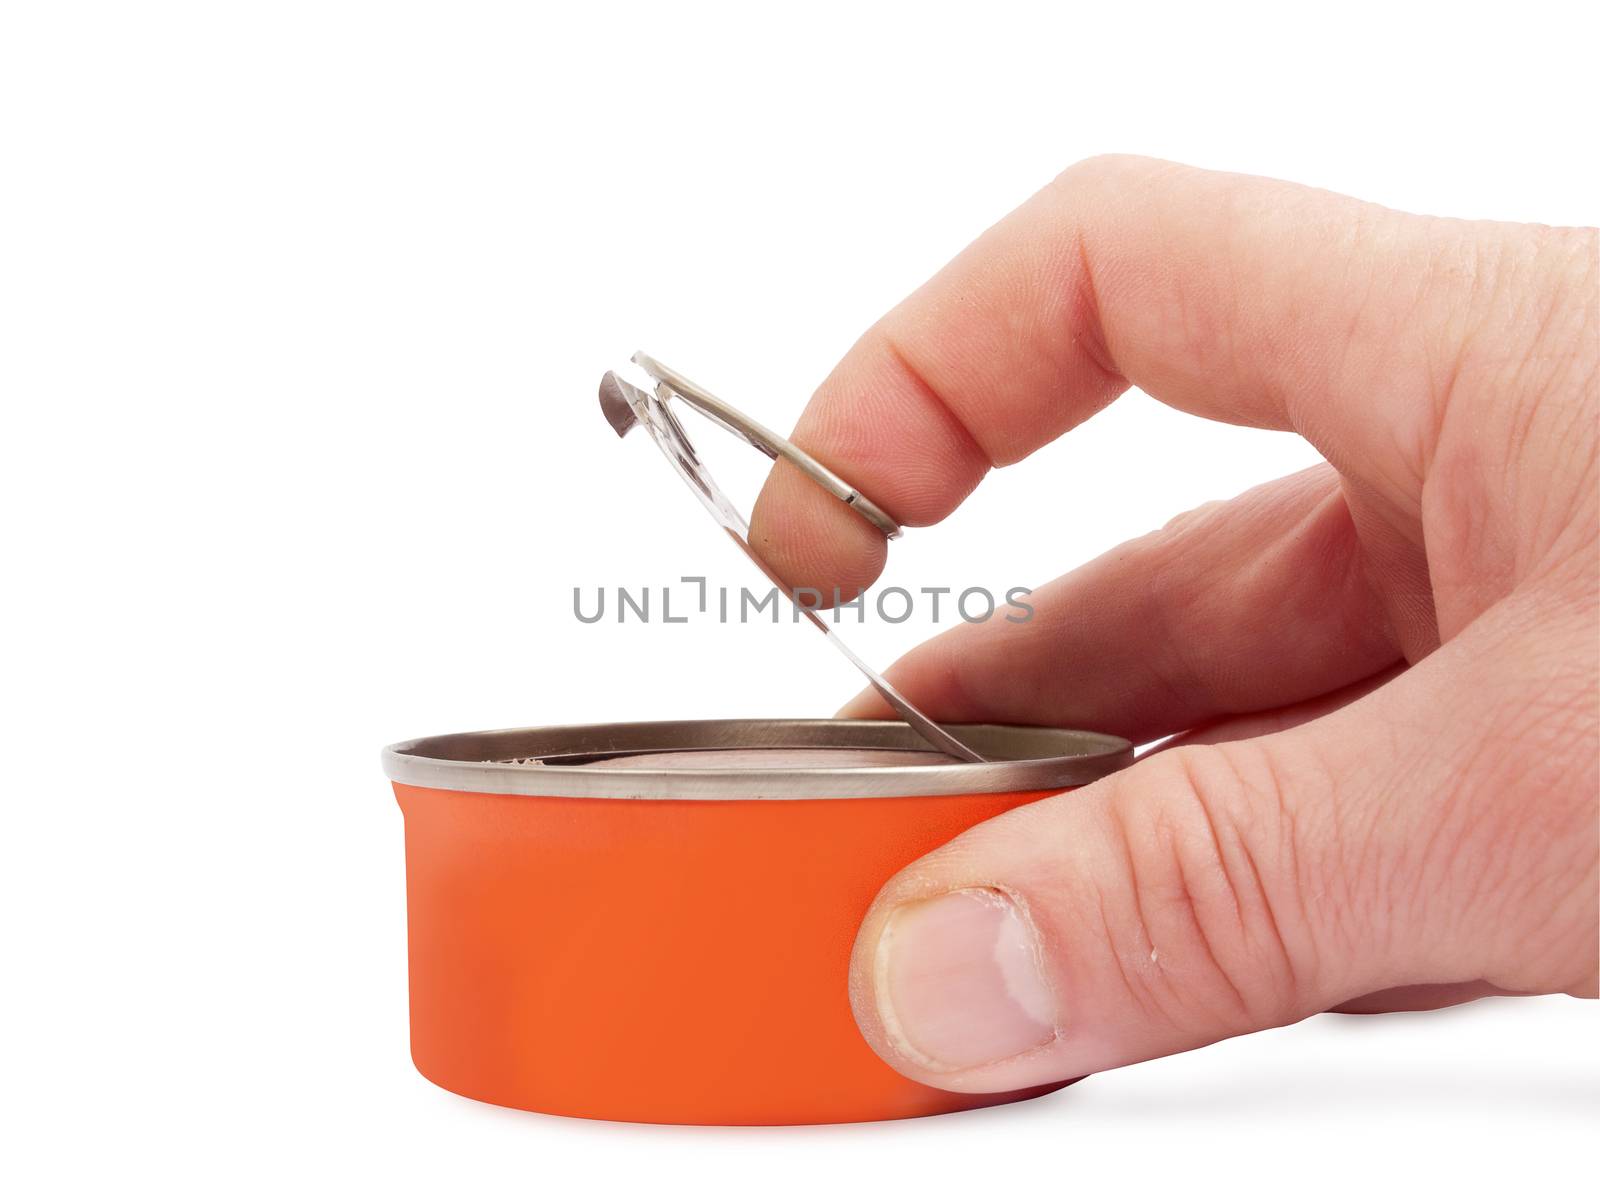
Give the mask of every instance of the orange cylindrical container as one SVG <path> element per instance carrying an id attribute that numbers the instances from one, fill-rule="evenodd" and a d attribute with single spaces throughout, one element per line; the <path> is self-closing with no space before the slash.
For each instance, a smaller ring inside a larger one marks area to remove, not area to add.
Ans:
<path id="1" fill-rule="evenodd" d="M 554 1114 L 644 1122 L 738 1124 L 845 1122 L 926 1115 L 1003 1102 L 1051 1089 L 987 1096 L 943 1092 L 901 1077 L 874 1054 L 856 1028 L 847 993 L 847 969 L 856 928 L 878 889 L 896 871 L 980 821 L 1123 766 L 1132 750 L 1122 739 L 1075 732 L 990 726 L 952 727 L 992 763 L 958 764 L 926 752 L 910 728 L 892 721 L 724 721 L 529 729 L 430 738 L 389 748 L 384 759 L 405 819 L 412 1055 L 419 1072 L 442 1087 L 479 1100 Z"/>

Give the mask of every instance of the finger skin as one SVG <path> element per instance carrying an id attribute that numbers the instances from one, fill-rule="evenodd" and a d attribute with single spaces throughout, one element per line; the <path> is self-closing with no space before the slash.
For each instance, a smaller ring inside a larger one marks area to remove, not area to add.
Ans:
<path id="1" fill-rule="evenodd" d="M 794 439 L 909 526 L 930 524 L 951 512 L 992 466 L 1017 461 L 1099 410 L 1131 382 L 1169 404 L 1222 421 L 1299 430 L 1346 472 L 1367 479 L 1388 504 L 1415 509 L 1402 484 L 1419 476 L 1428 453 L 1433 388 L 1473 308 L 1472 272 L 1455 264 L 1489 233 L 1469 223 L 1423 220 L 1309 188 L 1142 159 L 1110 158 L 1078 164 L 996 226 L 864 335 L 821 387 L 795 428 Z M 884 551 L 845 507 L 813 502 L 797 472 L 776 469 L 753 510 L 753 536 L 776 569 L 793 584 L 828 590 L 875 579 Z"/>
<path id="2" fill-rule="evenodd" d="M 1205 724 L 1172 738 L 1145 752 L 1145 756 L 1186 746 L 1211 745 L 1260 737 L 1296 727 L 1336 711 L 1374 691 L 1401 675 L 1406 668 L 1403 664 L 1397 664 L 1366 678 L 1312 699 L 1289 705 Z"/>
<path id="3" fill-rule="evenodd" d="M 950 721 L 992 721 L 1099 729 L 1142 742 L 1204 723 L 1305 701 L 1365 678 L 1398 660 L 1400 647 L 1364 565 L 1338 478 L 1325 464 L 1184 516 L 1157 533 L 1119 547 L 1027 597 L 1035 612 L 1026 623 L 997 620 L 961 625 L 914 649 L 889 670 L 888 679 L 937 718 Z M 890 715 L 875 691 L 862 693 L 841 715 L 875 718 Z"/>
<path id="4" fill-rule="evenodd" d="M 1213 745 L 1259 737 L 1296 727 L 1333 712 L 1374 691 L 1400 675 L 1405 667 L 1397 665 L 1359 682 L 1314 699 L 1280 708 L 1214 722 L 1173 738 L 1145 753 L 1144 758 L 1189 746 Z M 1340 1014 L 1361 1015 L 1430 1010 L 1467 1002 L 1492 995 L 1510 995 L 1481 981 L 1453 984 L 1421 984 L 1390 989 L 1351 999 L 1328 1010 Z"/>
<path id="5" fill-rule="evenodd" d="M 1356 998 L 1333 1007 L 1328 1011 L 1346 1015 L 1377 1015 L 1401 1012 L 1424 1012 L 1471 1002 L 1492 996 L 1509 996 L 1519 994 L 1491 986 L 1481 980 L 1447 984 L 1422 984 L 1388 989 Z"/>
<path id="6" fill-rule="evenodd" d="M 1593 803 L 1600 743 L 1587 719 L 1596 700 L 1593 680 L 1582 666 L 1542 680 L 1515 679 L 1517 665 L 1548 644 L 1549 628 L 1533 634 L 1522 599 L 1499 607 L 1460 638 L 1376 692 L 1308 724 L 1244 742 L 1186 747 L 1153 757 L 1092 786 L 1015 810 L 964 835 L 889 881 L 862 925 L 851 968 L 857 1021 L 876 1050 L 897 1070 L 940 1088 L 984 1093 L 1068 1078 L 1295 1021 L 1363 996 L 1435 980 L 1477 981 L 1506 992 L 1595 994 L 1596 882 Z M 892 919 L 921 903 L 973 888 L 1005 895 L 1039 936 L 1038 957 L 1054 1008 L 1052 1033 L 1041 1044 L 996 1061 L 954 1066 L 926 1056 L 901 1021 L 882 952 L 905 953 L 883 935 Z M 1587 614 L 1556 631 L 1571 649 L 1588 638 Z M 1537 810 L 1502 803 L 1508 787 L 1542 798 Z"/>

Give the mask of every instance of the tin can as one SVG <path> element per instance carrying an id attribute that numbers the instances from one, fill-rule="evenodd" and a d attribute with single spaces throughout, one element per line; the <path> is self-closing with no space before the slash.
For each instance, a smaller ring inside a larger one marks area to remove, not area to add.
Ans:
<path id="1" fill-rule="evenodd" d="M 405 822 L 412 1055 L 419 1072 L 439 1086 L 480 1101 L 555 1114 L 639 1122 L 742 1125 L 850 1122 L 945 1113 L 1038 1095 L 1055 1087 L 997 1095 L 954 1094 L 907 1080 L 880 1060 L 857 1031 L 847 993 L 847 970 L 857 926 L 880 887 L 898 870 L 988 817 L 1100 777 L 1131 762 L 1133 748 L 1121 738 L 1068 730 L 978 725 L 950 727 L 991 762 L 961 764 L 936 753 L 900 722 L 829 720 L 721 720 L 534 728 L 430 737 L 389 747 L 383 755 Z"/>

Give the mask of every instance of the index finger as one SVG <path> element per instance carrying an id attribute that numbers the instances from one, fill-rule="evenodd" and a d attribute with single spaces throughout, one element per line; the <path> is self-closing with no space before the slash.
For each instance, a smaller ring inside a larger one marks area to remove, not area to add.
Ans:
<path id="1" fill-rule="evenodd" d="M 1429 397 L 1458 335 L 1459 311 L 1450 294 L 1466 272 L 1438 271 L 1439 262 L 1474 240 L 1473 225 L 1414 217 L 1297 185 L 1140 159 L 1095 159 L 1072 168 L 989 231 L 860 339 L 818 391 L 797 425 L 792 439 L 908 526 L 933 524 L 950 513 L 993 467 L 1017 461 L 1100 410 L 1131 383 L 1175 407 L 1219 421 L 1301 431 L 1342 471 L 1373 480 L 1386 494 L 1421 476 L 1431 426 Z M 752 540 L 790 584 L 851 596 L 882 570 L 886 547 L 880 533 L 785 464 L 776 465 L 752 512 Z M 1415 495 L 1385 495 L 1411 509 Z"/>

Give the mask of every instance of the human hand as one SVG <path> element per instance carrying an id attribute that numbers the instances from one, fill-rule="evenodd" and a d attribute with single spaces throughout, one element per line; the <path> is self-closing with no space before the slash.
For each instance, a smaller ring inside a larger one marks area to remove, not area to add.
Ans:
<path id="1" fill-rule="evenodd" d="M 1135 159 L 1096 159 L 1074 167 L 989 232 L 864 336 L 815 395 L 794 439 L 909 526 L 942 520 L 993 466 L 1014 462 L 1080 423 L 1131 384 L 1184 411 L 1232 423 L 1298 431 L 1329 463 L 1188 514 L 1034 592 L 1031 622 L 963 625 L 910 652 L 888 675 L 937 719 L 1089 727 L 1144 741 L 1179 732 L 1178 743 L 1099 783 L 992 819 L 903 871 L 882 889 L 857 936 L 850 986 L 859 1024 L 877 1052 L 904 1074 L 945 1089 L 990 1092 L 1055 1081 L 1187 1049 L 1327 1010 L 1431 1007 L 1493 993 L 1596 993 L 1597 799 L 1600 795 L 1600 540 L 1596 232 L 1410 216 L 1298 186 Z M 753 542 L 790 584 L 852 594 L 880 574 L 887 547 L 878 532 L 780 461 L 753 511 Z M 888 715 L 874 696 L 861 697 L 848 715 Z"/>

